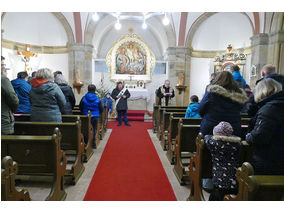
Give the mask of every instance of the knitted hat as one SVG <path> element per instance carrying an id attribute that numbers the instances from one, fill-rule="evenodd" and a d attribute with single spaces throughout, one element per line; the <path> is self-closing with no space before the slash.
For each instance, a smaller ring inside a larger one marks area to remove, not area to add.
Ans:
<path id="1" fill-rule="evenodd" d="M 230 123 L 222 121 L 223 122 L 221 122 L 216 126 L 214 127 L 213 131 L 213 135 L 226 136 L 232 136 L 233 130 L 233 129 Z"/>

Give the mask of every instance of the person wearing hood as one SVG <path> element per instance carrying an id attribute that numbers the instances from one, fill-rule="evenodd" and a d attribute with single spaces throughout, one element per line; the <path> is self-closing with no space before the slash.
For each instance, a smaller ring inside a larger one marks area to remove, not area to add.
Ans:
<path id="1" fill-rule="evenodd" d="M 91 115 L 91 121 L 93 128 L 93 137 L 92 144 L 93 148 L 96 148 L 95 140 L 96 138 L 97 126 L 100 114 L 101 112 L 102 114 L 103 108 L 101 102 L 101 101 L 96 94 L 96 86 L 92 84 L 91 84 L 89 85 L 88 86 L 88 93 L 82 98 L 80 102 L 79 107 L 83 115 L 88 115 L 88 111 L 90 111 Z"/>
<path id="2" fill-rule="evenodd" d="M 15 91 L 18 96 L 19 100 L 19 105 L 16 113 L 29 114 L 31 113 L 31 107 L 29 99 L 29 93 L 31 89 L 31 85 L 27 82 L 28 80 L 28 76 L 27 72 L 26 72 L 22 71 L 24 72 L 19 72 L 17 75 L 17 79 L 12 80 L 11 83 L 12 84 Z"/>
<path id="3" fill-rule="evenodd" d="M 5 67 L 5 61 L 4 63 L 5 58 L 1 55 L 1 135 L 6 135 L 13 134 L 14 132 L 14 126 L 15 120 L 13 115 L 16 111 L 18 107 L 19 101 L 17 94 L 16 94 L 10 81 L 7 77 L 7 70 Z"/>
<path id="4" fill-rule="evenodd" d="M 62 74 L 57 74 L 55 77 L 54 81 L 59 87 L 63 93 L 66 99 L 66 104 L 63 109 L 62 112 L 62 114 L 69 115 L 73 115 L 72 110 L 74 107 L 76 102 L 74 94 L 71 87 L 70 87 Z"/>
<path id="5" fill-rule="evenodd" d="M 186 111 L 185 118 L 201 118 L 199 114 L 198 113 L 199 101 L 198 96 L 194 95 L 190 97 L 191 102 L 188 107 Z"/>
<path id="6" fill-rule="evenodd" d="M 205 143 L 207 148 L 211 154 L 212 160 L 212 176 L 213 190 L 209 197 L 209 201 L 223 201 L 225 194 L 237 194 L 238 186 L 235 174 L 236 174 L 236 170 L 239 166 L 239 156 L 241 145 L 241 138 L 233 135 L 233 129 L 230 123 L 222 121 L 218 125 L 214 127 L 213 131 L 213 135 L 205 135 Z"/>
<path id="7" fill-rule="evenodd" d="M 248 99 L 246 93 L 241 89 L 239 87 L 237 83 L 233 78 L 232 74 L 228 71 L 224 71 L 219 73 L 214 80 L 212 85 L 208 86 L 208 88 L 202 100 L 199 105 L 199 113 L 202 118 L 200 130 L 203 135 L 212 135 L 214 126 L 216 126 L 219 122 L 224 121 L 229 122 L 232 126 L 234 130 L 233 134 L 237 136 L 241 137 L 241 111 L 245 103 Z"/>
<path id="8" fill-rule="evenodd" d="M 252 146 L 253 150 L 252 160 L 252 164 L 256 175 L 284 175 L 284 105 L 284 92 L 281 84 L 271 78 L 267 78 L 259 82 L 256 87 L 254 93 L 254 98 L 258 108 L 259 108 L 253 120 L 252 126 L 252 130 L 247 134 L 246 139 L 247 143 Z"/>
<path id="9" fill-rule="evenodd" d="M 108 92 L 103 99 L 102 102 L 103 105 L 107 104 L 107 112 L 110 114 L 112 114 L 113 110 L 113 101 L 111 97 L 111 94 Z"/>
<path id="10" fill-rule="evenodd" d="M 46 67 L 42 69 L 38 70 L 36 74 L 36 78 L 32 79 L 30 83 L 32 87 L 30 92 L 31 114 L 31 121 L 46 122 L 62 122 L 62 116 L 61 112 L 66 104 L 66 100 L 64 95 L 58 85 L 52 82 L 53 76 L 52 71 Z"/>

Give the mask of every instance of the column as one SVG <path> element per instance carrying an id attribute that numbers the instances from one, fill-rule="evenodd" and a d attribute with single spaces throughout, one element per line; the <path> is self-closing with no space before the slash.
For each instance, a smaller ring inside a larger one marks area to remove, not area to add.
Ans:
<path id="1" fill-rule="evenodd" d="M 253 88 L 255 86 L 255 82 L 259 79 L 261 78 L 261 70 L 264 65 L 267 64 L 268 50 L 268 44 L 269 38 L 268 34 L 264 33 L 260 33 L 260 34 L 255 35 L 252 37 L 251 38 L 252 54 L 251 63 L 252 66 L 256 66 L 256 76 L 251 76 L 250 74 L 250 86 Z"/>
<path id="2" fill-rule="evenodd" d="M 191 49 L 187 47 L 170 47 L 167 49 L 168 67 L 168 78 L 171 82 L 171 86 L 175 89 L 175 94 L 176 96 L 171 105 L 184 106 L 188 105 L 189 99 L 189 72 L 186 71 L 189 70 L 190 62 Z M 178 82 L 178 74 L 179 72 L 183 72 L 185 77 L 184 80 L 184 85 L 188 87 L 180 94 L 179 93 L 177 89 L 175 88 Z"/>
<path id="3" fill-rule="evenodd" d="M 72 44 L 68 44 L 69 66 L 69 83 L 72 88 L 75 81 L 75 74 L 76 70 L 79 70 L 80 80 L 83 84 L 79 95 L 77 89 L 73 88 L 73 90 L 76 100 L 76 104 L 79 104 L 80 101 L 87 91 L 87 89 L 88 85 L 92 83 L 92 73 L 93 71 L 92 66 L 92 62 L 93 46 L 79 43 L 76 43 Z"/>
<path id="4" fill-rule="evenodd" d="M 268 58 L 268 63 L 272 64 L 276 66 L 277 73 L 284 75 L 284 31 L 282 30 L 280 31 L 271 33 L 270 35 L 269 33 L 269 39 Z"/>

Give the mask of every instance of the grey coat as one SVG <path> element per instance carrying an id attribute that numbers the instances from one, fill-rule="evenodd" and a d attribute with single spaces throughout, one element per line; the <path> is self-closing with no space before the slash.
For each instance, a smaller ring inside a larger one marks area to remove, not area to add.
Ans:
<path id="1" fill-rule="evenodd" d="M 19 100 L 17 94 L 16 94 L 10 81 L 7 77 L 2 74 L 1 77 L 1 135 L 13 134 L 14 132 L 14 117 L 12 113 L 17 111 Z"/>
<path id="2" fill-rule="evenodd" d="M 32 87 L 31 91 L 30 92 L 30 100 L 32 108 L 31 111 L 31 121 L 48 122 L 62 122 L 61 111 L 64 107 L 66 103 L 66 100 L 64 95 L 60 88 L 59 88 L 57 84 L 54 83 L 49 81 L 45 83 L 38 87 Z"/>

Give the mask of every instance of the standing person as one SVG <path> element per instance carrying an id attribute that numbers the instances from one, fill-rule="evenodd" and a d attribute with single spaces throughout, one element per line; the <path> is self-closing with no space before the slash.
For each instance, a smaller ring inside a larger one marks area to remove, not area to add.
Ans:
<path id="1" fill-rule="evenodd" d="M 256 103 L 259 110 L 257 112 L 253 120 L 252 126 L 252 130 L 247 134 L 246 139 L 247 143 L 251 145 L 253 149 L 252 162 L 251 162 L 254 168 L 255 174 L 262 175 L 284 175 L 284 103 L 284 92 L 280 83 L 276 81 L 271 78 L 266 78 L 259 82 L 255 88 L 254 97 Z"/>
<path id="2" fill-rule="evenodd" d="M 18 96 L 19 100 L 19 105 L 17 111 L 17 113 L 30 114 L 31 112 L 31 107 L 29 99 L 29 93 L 31 89 L 31 85 L 27 82 L 28 80 L 28 76 L 27 72 L 26 72 L 22 71 L 24 72 L 19 72 L 17 75 L 17 79 L 12 80 L 11 82 L 15 91 Z"/>
<path id="3" fill-rule="evenodd" d="M 241 138 L 232 135 L 233 129 L 230 123 L 221 121 L 218 125 L 214 127 L 213 131 L 213 135 L 205 135 L 205 142 L 206 146 L 210 152 L 212 157 L 212 172 L 213 176 L 212 180 L 213 186 L 213 190 L 209 197 L 209 201 L 223 201 L 225 194 L 237 194 L 238 188 L 236 177 L 236 170 L 239 165 L 239 154 L 241 146 Z"/>
<path id="4" fill-rule="evenodd" d="M 262 67 L 261 72 L 262 78 L 257 81 L 256 84 L 256 85 L 264 79 L 271 78 L 278 82 L 282 85 L 282 90 L 284 90 L 284 76 L 280 75 L 281 74 L 276 73 L 276 67 L 270 64 L 268 64 Z M 257 113 L 258 109 L 257 105 L 254 100 L 254 96 L 251 96 L 248 103 L 247 110 L 249 116 L 252 117 Z"/>
<path id="5" fill-rule="evenodd" d="M 14 122 L 15 122 L 13 114 L 17 110 L 19 102 L 19 100 L 17 94 L 16 94 L 10 81 L 7 77 L 7 76 L 4 59 L 5 61 L 5 57 L 1 56 L 1 135 L 6 135 L 15 133 L 14 132 Z"/>
<path id="6" fill-rule="evenodd" d="M 96 86 L 92 84 L 88 85 L 88 93 L 82 98 L 80 102 L 79 107 L 83 115 L 88 115 L 88 111 L 90 111 L 91 115 L 91 121 L 93 128 L 93 134 L 92 147 L 95 148 L 96 148 L 96 142 L 95 144 L 96 138 L 97 126 L 100 114 L 103 110 L 103 108 L 101 102 L 101 101 L 95 93 L 96 91 Z"/>
<path id="7" fill-rule="evenodd" d="M 199 113 L 203 119 L 201 120 L 200 130 L 203 135 L 212 135 L 213 128 L 220 122 L 223 121 L 229 122 L 232 126 L 234 130 L 234 135 L 241 137 L 241 117 L 240 113 L 244 104 L 248 99 L 246 93 L 240 88 L 230 72 L 224 71 L 219 73 L 213 82 L 213 84 L 209 86 L 202 100 L 199 105 Z"/>
<path id="8" fill-rule="evenodd" d="M 166 80 L 163 86 L 160 87 L 157 92 L 157 96 L 159 97 L 159 101 L 158 105 L 164 106 L 168 106 L 171 101 L 172 98 L 175 97 L 174 89 L 171 87 L 170 86 L 170 81 L 168 80 Z"/>
<path id="9" fill-rule="evenodd" d="M 63 93 L 66 99 L 66 104 L 63 109 L 61 113 L 67 115 L 71 115 L 73 114 L 72 110 L 74 107 L 76 102 L 74 94 L 71 87 L 70 87 L 62 74 L 57 74 L 55 77 L 54 81 L 59 87 Z"/>
<path id="10" fill-rule="evenodd" d="M 109 115 L 111 115 L 113 111 L 113 100 L 112 102 L 111 93 L 110 95 L 109 91 L 103 99 L 102 102 L 103 105 L 107 104 L 107 111 Z"/>
<path id="11" fill-rule="evenodd" d="M 62 122 L 62 116 L 61 112 L 66 104 L 66 100 L 64 95 L 58 85 L 53 82 L 52 83 L 53 77 L 51 70 L 47 68 L 37 70 L 36 77 L 32 81 L 31 79 L 31 84 L 32 88 L 30 92 L 30 102 L 32 107 L 31 110 L 31 121 L 48 122 Z"/>
<path id="12" fill-rule="evenodd" d="M 118 125 L 116 126 L 121 126 L 122 122 L 122 113 L 123 115 L 123 119 L 124 121 L 126 126 L 131 126 L 128 122 L 127 115 L 127 111 L 128 107 L 127 104 L 127 100 L 130 96 L 130 94 L 127 88 L 124 88 L 123 83 L 118 81 L 117 86 L 112 92 L 111 96 L 115 101 L 115 108 L 117 112 L 118 118 Z"/>
<path id="13" fill-rule="evenodd" d="M 198 113 L 199 101 L 198 96 L 194 95 L 190 97 L 191 102 L 188 107 L 186 111 L 185 118 L 201 118 L 199 114 Z"/>
<path id="14" fill-rule="evenodd" d="M 247 85 L 245 80 L 240 73 L 240 69 L 238 65 L 235 65 L 231 67 L 231 70 L 234 80 L 237 81 L 238 84 L 240 88 L 245 89 L 246 84 Z"/>

